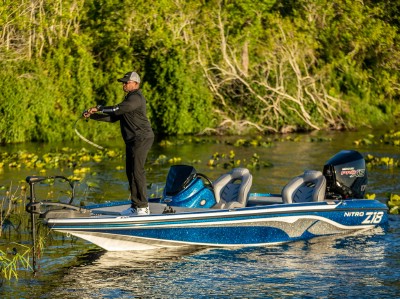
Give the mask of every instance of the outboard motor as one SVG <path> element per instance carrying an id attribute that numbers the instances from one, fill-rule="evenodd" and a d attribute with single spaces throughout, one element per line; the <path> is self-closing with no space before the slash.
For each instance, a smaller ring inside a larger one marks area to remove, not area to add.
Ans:
<path id="1" fill-rule="evenodd" d="M 366 164 L 364 158 L 359 152 L 351 150 L 343 150 L 338 153 L 328 160 L 323 169 L 323 174 L 327 180 L 326 195 L 326 199 L 347 199 L 354 198 L 359 199 L 364 198 L 366 187 L 368 182 Z"/>
<path id="2" fill-rule="evenodd" d="M 209 208 L 215 205 L 216 202 L 211 180 L 201 173 L 197 173 L 194 167 L 186 165 L 173 165 L 169 170 L 163 194 L 163 201 L 169 206 L 173 206 L 193 208 Z M 209 184 L 204 184 L 203 179 Z"/>

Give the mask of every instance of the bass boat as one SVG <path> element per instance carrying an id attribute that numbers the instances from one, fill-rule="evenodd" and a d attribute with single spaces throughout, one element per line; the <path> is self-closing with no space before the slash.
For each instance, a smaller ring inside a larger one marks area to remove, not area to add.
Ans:
<path id="1" fill-rule="evenodd" d="M 385 225 L 388 221 L 387 206 L 378 200 L 364 199 L 367 182 L 367 171 L 364 157 L 357 151 L 341 151 L 328 160 L 322 171 L 308 170 L 292 179 L 282 190 L 281 194 L 251 193 L 252 175 L 247 168 L 236 168 L 221 176 L 215 181 L 196 171 L 194 167 L 187 165 L 173 165 L 168 173 L 162 197 L 149 199 L 150 215 L 122 216 L 120 212 L 130 206 L 130 201 L 113 202 L 88 206 L 79 206 L 54 202 L 36 201 L 34 185 L 50 177 L 30 176 L 25 179 L 30 185 L 30 201 L 25 209 L 31 214 L 33 224 L 37 213 L 50 229 L 78 237 L 95 244 L 109 251 L 141 250 L 189 246 L 214 247 L 259 246 L 285 243 L 317 237 L 366 230 Z M 57 178 L 68 179 L 61 176 Z"/>

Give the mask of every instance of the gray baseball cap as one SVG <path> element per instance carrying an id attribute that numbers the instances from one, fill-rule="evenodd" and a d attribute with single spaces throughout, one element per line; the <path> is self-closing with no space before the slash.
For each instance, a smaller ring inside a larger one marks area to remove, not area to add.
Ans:
<path id="1" fill-rule="evenodd" d="M 135 72 L 129 72 L 125 74 L 123 78 L 117 79 L 118 82 L 124 82 L 133 81 L 139 83 L 140 83 L 140 79 L 139 75 Z"/>

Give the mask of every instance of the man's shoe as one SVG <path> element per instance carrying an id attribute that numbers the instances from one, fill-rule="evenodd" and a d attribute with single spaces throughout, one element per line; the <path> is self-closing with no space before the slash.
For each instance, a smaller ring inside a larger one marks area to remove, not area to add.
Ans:
<path id="1" fill-rule="evenodd" d="M 129 208 L 120 212 L 120 215 L 125 216 L 132 216 L 137 215 L 137 213 L 136 209 L 135 209 L 131 207 L 129 207 Z"/>
<path id="2" fill-rule="evenodd" d="M 137 208 L 136 211 L 137 215 L 149 215 L 150 213 L 149 207 L 148 206 L 144 208 Z"/>
<path id="3" fill-rule="evenodd" d="M 145 215 L 149 215 L 150 213 L 149 207 L 148 206 L 144 208 L 138 208 L 136 209 L 132 207 L 129 208 L 120 212 L 120 215 L 125 216 L 134 216 Z"/>

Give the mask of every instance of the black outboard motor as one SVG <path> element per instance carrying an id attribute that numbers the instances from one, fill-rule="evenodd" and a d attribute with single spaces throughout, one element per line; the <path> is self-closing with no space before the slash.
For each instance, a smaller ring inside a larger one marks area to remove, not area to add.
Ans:
<path id="1" fill-rule="evenodd" d="M 327 181 L 326 196 L 327 199 L 346 199 L 355 198 L 359 199 L 364 198 L 366 187 L 368 182 L 366 164 L 364 158 L 359 152 L 351 150 L 343 150 L 338 153 L 328 160 L 323 169 L 323 173 Z"/>

